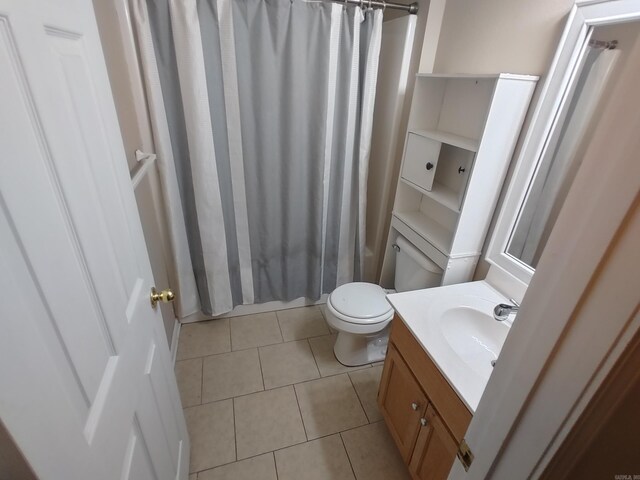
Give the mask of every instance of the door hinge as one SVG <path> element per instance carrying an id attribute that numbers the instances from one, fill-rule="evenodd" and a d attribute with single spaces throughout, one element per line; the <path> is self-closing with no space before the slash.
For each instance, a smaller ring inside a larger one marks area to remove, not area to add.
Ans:
<path id="1" fill-rule="evenodd" d="M 460 444 L 458 449 L 457 456 L 466 471 L 468 471 L 474 458 L 474 456 L 464 438 Z"/>

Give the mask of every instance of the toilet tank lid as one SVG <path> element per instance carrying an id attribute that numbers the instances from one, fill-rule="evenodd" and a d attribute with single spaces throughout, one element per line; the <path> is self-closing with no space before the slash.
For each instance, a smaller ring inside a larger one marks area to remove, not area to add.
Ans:
<path id="1" fill-rule="evenodd" d="M 346 316 L 365 319 L 370 318 L 379 317 L 391 312 L 392 308 L 386 299 L 386 293 L 379 285 L 363 282 L 351 282 L 343 285 L 334 290 L 331 294 L 328 300 L 336 311 Z"/>

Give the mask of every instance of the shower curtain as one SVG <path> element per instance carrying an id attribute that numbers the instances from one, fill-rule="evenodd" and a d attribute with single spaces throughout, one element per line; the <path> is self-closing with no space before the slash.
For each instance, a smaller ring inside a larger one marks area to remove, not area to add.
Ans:
<path id="1" fill-rule="evenodd" d="M 363 277 L 366 182 L 383 13 L 329 2 L 294 0 L 134 0 L 133 14 L 166 208 L 178 300 L 178 315 L 182 318 L 198 311 L 211 315 L 223 314 L 237 305 L 301 298 L 316 299 L 341 284 Z"/>

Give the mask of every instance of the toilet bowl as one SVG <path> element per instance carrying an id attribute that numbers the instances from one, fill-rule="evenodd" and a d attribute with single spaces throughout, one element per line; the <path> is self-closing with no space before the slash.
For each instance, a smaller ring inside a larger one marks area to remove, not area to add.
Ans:
<path id="1" fill-rule="evenodd" d="M 351 282 L 336 288 L 328 297 L 325 309 L 325 315 L 328 324 L 339 333 L 334 347 L 334 354 L 341 363 L 348 366 L 356 366 L 383 360 L 386 354 L 390 323 L 394 315 L 394 311 L 386 299 L 387 291 L 378 285 L 366 282 Z M 425 256 L 404 238 L 399 236 L 394 247 L 396 254 L 395 285 L 398 292 L 440 286 L 442 269 Z"/>
<path id="2" fill-rule="evenodd" d="M 343 285 L 332 292 L 327 301 L 325 315 L 330 326 L 339 332 L 334 348 L 334 352 L 338 360 L 345 365 L 352 366 L 362 365 L 385 357 L 388 337 L 388 327 L 393 317 L 394 312 L 391 306 L 386 300 L 386 292 L 379 285 L 363 282 L 354 282 Z"/>

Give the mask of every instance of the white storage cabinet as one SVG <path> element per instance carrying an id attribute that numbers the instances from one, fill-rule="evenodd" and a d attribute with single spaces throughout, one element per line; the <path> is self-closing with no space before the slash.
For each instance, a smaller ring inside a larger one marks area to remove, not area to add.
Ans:
<path id="1" fill-rule="evenodd" d="M 469 281 L 473 275 L 508 166 L 528 108 L 538 77 L 509 74 L 481 75 L 452 75 L 418 74 L 412 101 L 401 169 L 381 274 L 380 283 L 386 287 L 392 287 L 395 264 L 394 244 L 399 233 L 405 237 L 443 269 L 442 285 Z"/>

